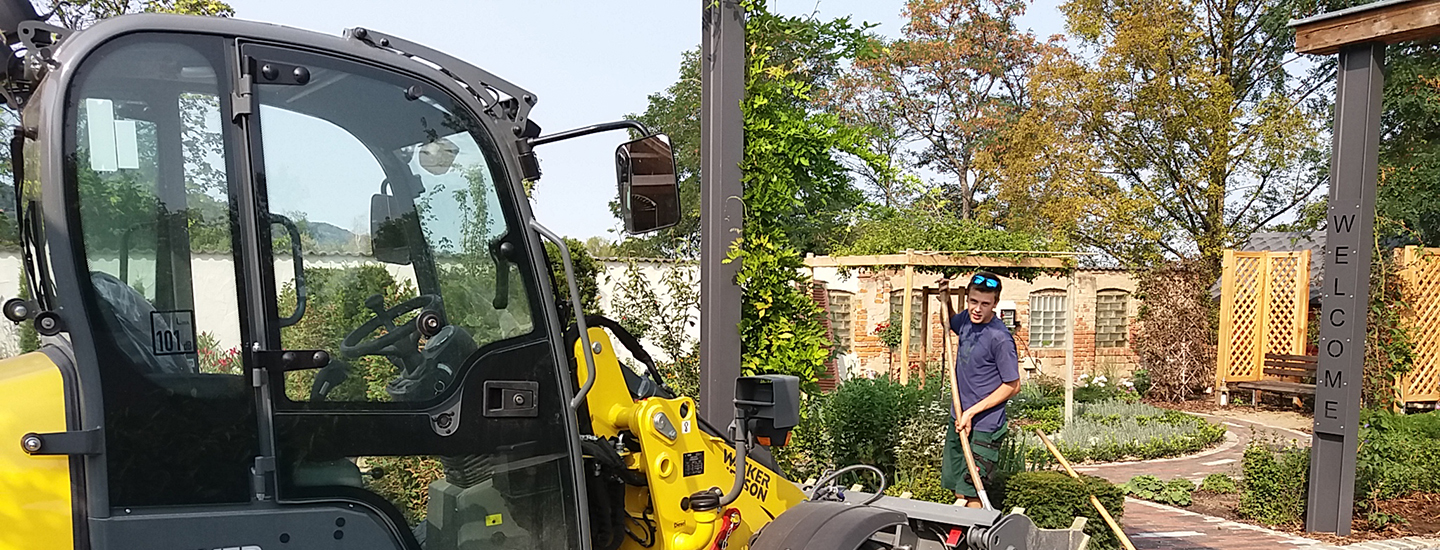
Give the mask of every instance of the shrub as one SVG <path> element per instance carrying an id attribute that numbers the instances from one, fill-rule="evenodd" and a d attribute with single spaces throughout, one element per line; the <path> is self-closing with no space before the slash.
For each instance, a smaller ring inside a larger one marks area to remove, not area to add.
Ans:
<path id="1" fill-rule="evenodd" d="M 1220 494 L 1227 494 L 1234 493 L 1238 490 L 1235 481 L 1227 475 L 1218 473 L 1214 473 L 1205 477 L 1198 490 Z"/>
<path id="2" fill-rule="evenodd" d="M 1309 450 L 1290 448 L 1275 453 L 1262 445 L 1253 444 L 1244 452 L 1242 466 L 1244 477 L 1238 512 L 1241 517 L 1273 525 L 1297 524 L 1304 515 L 1309 465 Z"/>
<path id="3" fill-rule="evenodd" d="M 1440 412 L 1411 415 L 1399 415 L 1386 411 L 1366 411 L 1362 419 L 1360 434 L 1362 442 L 1357 455 L 1356 490 L 1357 498 L 1368 502 L 1372 513 L 1378 500 L 1402 497 L 1415 492 L 1440 492 Z"/>
<path id="4" fill-rule="evenodd" d="M 1135 371 L 1132 376 L 1131 382 L 1133 383 L 1135 392 L 1140 396 L 1146 396 L 1153 385 L 1148 370 L 1142 368 Z"/>
<path id="5" fill-rule="evenodd" d="M 1095 495 L 1117 523 L 1123 514 L 1124 496 L 1121 488 L 1098 477 L 1083 475 L 1077 480 L 1055 471 L 1034 471 L 1015 474 L 1006 482 L 1003 510 L 1023 507 L 1027 516 L 1034 520 L 1038 527 L 1053 529 L 1069 527 L 1076 517 L 1089 517 L 1084 530 L 1091 538 L 1090 549 L 1118 549 L 1118 540 L 1090 503 L 1089 496 Z"/>
<path id="6" fill-rule="evenodd" d="M 1070 462 L 1098 461 L 1103 462 L 1125 459 L 1150 459 L 1177 456 L 1202 450 L 1224 439 L 1225 427 L 1180 412 L 1162 409 L 1145 404 L 1112 401 L 1079 405 L 1074 421 L 1049 437 Z M 1033 434 L 1028 432 L 1024 436 L 1028 448 L 1028 458 L 1032 463 L 1047 464 L 1054 460 Z"/>
<path id="7" fill-rule="evenodd" d="M 920 394 L 914 386 L 908 387 L 888 378 L 867 379 L 863 378 L 852 378 L 841 384 L 828 398 L 822 412 L 822 421 L 825 430 L 830 434 L 835 465 L 867 464 L 875 466 L 886 472 L 893 472 L 895 463 L 894 449 L 900 440 L 901 429 L 906 421 L 915 415 L 920 405 Z"/>
<path id="8" fill-rule="evenodd" d="M 1152 475 L 1142 475 L 1131 478 L 1124 487 L 1125 493 L 1143 499 L 1171 505 L 1188 506 L 1192 501 L 1191 496 L 1195 488 L 1194 484 L 1185 479 L 1177 478 L 1167 483 Z"/>
<path id="9" fill-rule="evenodd" d="M 771 448 L 772 453 L 777 463 L 790 479 L 797 482 L 812 478 L 818 478 L 833 464 L 832 453 L 833 446 L 829 434 L 824 428 L 822 417 L 826 399 L 825 394 L 808 394 L 802 396 L 799 424 L 792 430 L 790 443 L 786 446 Z"/>
<path id="10" fill-rule="evenodd" d="M 1151 383 L 1147 396 L 1168 401 L 1185 400 L 1213 382 L 1217 344 L 1217 307 L 1208 292 L 1217 275 L 1201 258 L 1168 264 L 1141 274 L 1137 286 L 1137 297 L 1142 303 L 1137 321 L 1139 326 L 1132 346 Z"/>

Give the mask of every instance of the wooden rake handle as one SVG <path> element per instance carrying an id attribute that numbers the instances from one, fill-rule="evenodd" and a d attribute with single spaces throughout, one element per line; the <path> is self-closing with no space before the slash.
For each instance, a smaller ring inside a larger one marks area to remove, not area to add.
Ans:
<path id="1" fill-rule="evenodd" d="M 980 500 L 983 507 L 987 509 L 993 509 L 987 495 L 976 466 L 968 439 L 968 435 L 962 433 L 958 433 L 961 443 L 964 456 L 971 479 L 977 491 L 977 495 Z"/>
<path id="2" fill-rule="evenodd" d="M 1100 502 L 1096 496 L 1090 495 L 1089 499 L 1092 505 L 1099 513 L 1105 522 L 1120 540 L 1126 550 L 1135 550 L 1134 546 L 1127 536 Z M 1037 428 L 1035 432 L 1053 456 L 1057 459 L 1068 474 L 1073 478 L 1078 480 L 1079 476 L 1063 456 L 1055 445 L 1051 442 L 1043 431 Z"/>

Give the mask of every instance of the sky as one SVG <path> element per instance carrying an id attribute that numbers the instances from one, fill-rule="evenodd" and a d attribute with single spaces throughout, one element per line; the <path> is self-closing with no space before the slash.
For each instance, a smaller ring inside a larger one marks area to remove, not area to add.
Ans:
<path id="1" fill-rule="evenodd" d="M 361 26 L 421 43 L 476 65 L 533 93 L 539 99 L 530 116 L 548 133 L 614 120 L 645 111 L 649 95 L 665 90 L 677 78 L 682 53 L 699 45 L 702 0 L 623 0 L 606 2 L 571 0 L 494 1 L 490 0 L 429 0 L 414 2 L 363 0 L 228 0 L 237 17 L 338 35 L 346 28 Z M 584 240 L 595 235 L 615 240 L 619 224 L 607 208 L 614 192 L 613 150 L 627 137 L 620 131 L 544 145 L 537 150 L 544 171 L 531 203 L 538 221 L 560 234 Z M 893 38 L 903 33 L 902 0 L 770 0 L 771 10 L 788 15 L 816 14 L 825 20 L 850 15 L 853 22 L 876 23 L 873 32 Z M 1042 38 L 1063 32 L 1063 18 L 1058 11 L 1059 0 L 1036 0 L 1020 23 Z"/>

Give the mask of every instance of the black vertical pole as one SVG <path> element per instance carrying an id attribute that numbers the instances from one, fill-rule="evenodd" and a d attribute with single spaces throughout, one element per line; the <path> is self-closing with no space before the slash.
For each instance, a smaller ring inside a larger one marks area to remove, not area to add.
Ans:
<path id="1" fill-rule="evenodd" d="M 702 17 L 701 207 L 701 310 L 700 325 L 701 413 L 710 424 L 722 428 L 732 421 L 735 379 L 740 376 L 740 342 L 738 327 L 740 321 L 741 293 L 735 282 L 739 263 L 723 264 L 723 260 L 741 231 L 743 211 L 740 164 L 744 147 L 741 102 L 744 92 L 744 16 L 739 0 L 702 0 Z"/>
<path id="2" fill-rule="evenodd" d="M 1329 214 L 1322 286 L 1323 296 L 1307 513 L 1307 531 L 1349 535 L 1352 512 L 1365 344 L 1369 278 L 1374 238 L 1375 197 L 1378 173 L 1378 148 L 1383 82 L 1384 44 L 1373 43 L 1346 47 L 1340 51 L 1330 174 Z"/>

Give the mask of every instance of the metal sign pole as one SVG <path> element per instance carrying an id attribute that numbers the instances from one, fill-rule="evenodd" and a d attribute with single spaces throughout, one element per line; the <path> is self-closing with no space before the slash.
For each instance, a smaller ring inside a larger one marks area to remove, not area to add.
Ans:
<path id="1" fill-rule="evenodd" d="M 702 0 L 702 10 L 701 215 L 701 306 L 700 323 L 701 413 L 712 426 L 728 426 L 732 419 L 735 380 L 740 376 L 740 340 L 738 329 L 742 296 L 735 279 L 740 267 L 738 263 L 722 264 L 733 242 L 741 235 L 743 208 L 743 188 L 740 169 L 744 144 L 741 102 L 744 92 L 744 13 L 738 0 Z"/>
<path id="2" fill-rule="evenodd" d="M 1375 195 L 1378 175 L 1378 149 L 1383 82 L 1384 43 L 1365 43 L 1340 49 L 1333 142 L 1329 204 L 1320 334 L 1306 530 L 1349 535 L 1352 513 L 1365 344 L 1369 278 L 1374 242 Z"/>

